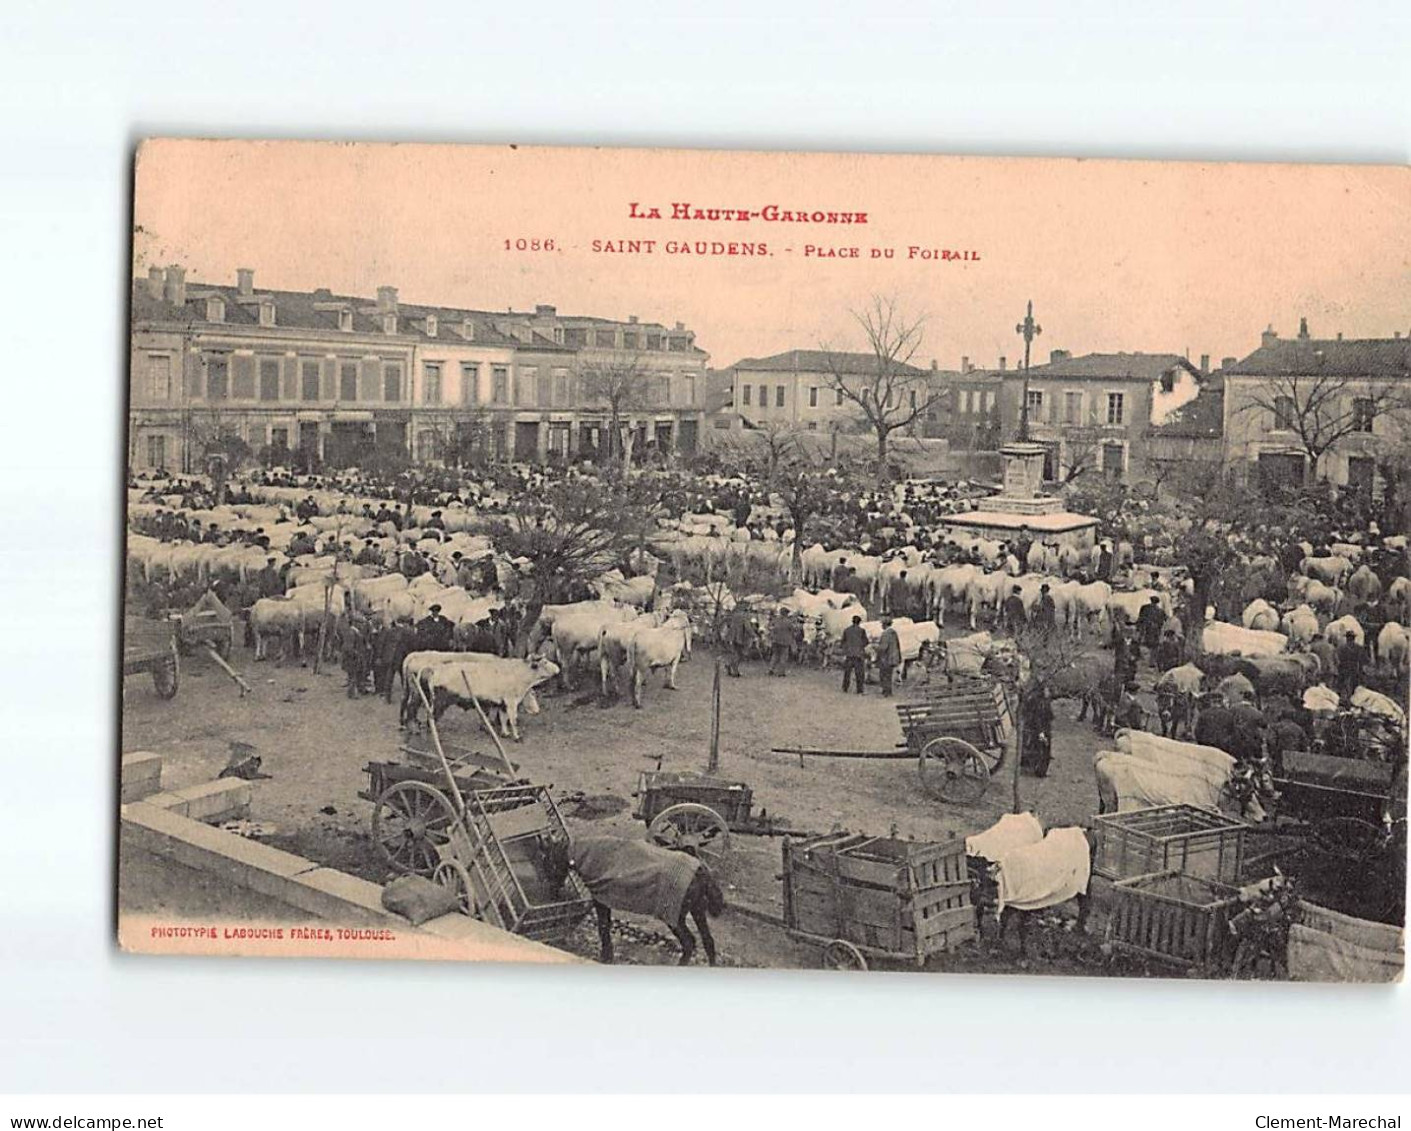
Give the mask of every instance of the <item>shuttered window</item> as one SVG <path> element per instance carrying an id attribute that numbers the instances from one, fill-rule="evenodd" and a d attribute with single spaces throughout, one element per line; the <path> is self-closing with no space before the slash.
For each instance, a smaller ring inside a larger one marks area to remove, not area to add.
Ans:
<path id="1" fill-rule="evenodd" d="M 278 401 L 281 369 L 281 365 L 279 359 L 261 358 L 259 362 L 259 400 L 268 402 Z"/>
<path id="2" fill-rule="evenodd" d="M 233 391 L 232 396 L 236 399 L 251 400 L 255 399 L 255 358 L 251 355 L 236 354 L 232 360 L 233 378 Z"/>

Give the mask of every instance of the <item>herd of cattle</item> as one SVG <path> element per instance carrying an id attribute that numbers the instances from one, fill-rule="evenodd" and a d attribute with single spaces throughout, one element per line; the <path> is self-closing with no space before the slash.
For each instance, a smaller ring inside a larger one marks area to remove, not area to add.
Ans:
<path id="1" fill-rule="evenodd" d="M 881 615 L 892 611 L 905 663 L 944 654 L 952 668 L 977 667 L 990 648 L 988 629 L 1002 630 L 1005 599 L 1017 595 L 1028 615 L 1045 589 L 1054 606 L 1055 628 L 1075 641 L 1108 640 L 1116 626 L 1131 626 L 1153 598 L 1172 633 L 1185 632 L 1177 612 L 1192 590 L 1182 568 L 1137 563 L 1131 544 L 1113 547 L 1114 582 L 1094 580 L 1098 552 L 1034 542 L 1022 564 L 1004 543 L 961 534 L 947 536 L 941 554 L 910 545 L 878 556 L 853 548 L 812 545 L 797 551 L 787 538 L 759 539 L 713 515 L 687 515 L 665 522 L 650 546 L 597 580 L 595 599 L 544 607 L 523 633 L 515 658 L 470 652 L 477 628 L 505 604 L 529 563 L 511 561 L 481 532 L 479 511 L 460 504 L 407 508 L 405 527 L 371 517 L 381 504 L 331 491 L 251 486 L 254 502 L 183 512 L 176 497 L 152 501 L 136 491 L 129 505 L 128 569 L 147 582 L 200 582 L 231 592 L 277 577 L 279 592 L 264 587 L 246 608 L 257 659 L 269 656 L 272 644 L 303 654 L 316 639 L 335 646 L 347 616 L 383 625 L 420 621 L 434 605 L 453 624 L 453 652 L 413 652 L 402 664 L 403 718 L 414 721 L 422 696 L 438 713 L 451 703 L 496 709 L 504 732 L 518 738 L 518 710 L 536 711 L 534 688 L 553 678 L 568 688 L 590 667 L 605 695 L 624 683 L 638 707 L 650 672 L 663 671 L 667 688 L 675 687 L 676 668 L 690 653 L 693 635 L 739 607 L 763 642 L 769 618 L 787 612 L 797 626 L 800 647 L 826 664 L 853 616 L 861 615 L 871 641 L 882 634 Z M 1163 677 L 1172 714 L 1221 675 L 1219 656 L 1234 660 L 1257 694 L 1300 692 L 1329 680 L 1309 646 L 1317 636 L 1336 646 L 1346 635 L 1367 646 L 1370 658 L 1389 670 L 1405 673 L 1411 648 L 1411 587 L 1404 560 L 1390 573 L 1372 570 L 1361 544 L 1339 543 L 1317 557 L 1310 545 L 1297 570 L 1285 576 L 1273 557 L 1254 555 L 1244 564 L 1263 594 L 1249 601 L 1239 624 L 1210 620 L 1202 632 L 1207 671 L 1188 665 Z M 166 540 L 140 532 L 166 512 L 217 536 L 204 541 Z M 730 582 L 774 574 L 776 592 L 802 581 L 784 598 L 731 592 Z M 467 588 L 462 570 L 468 563 L 491 564 L 498 585 Z M 1387 619 L 1369 636 L 1358 612 L 1378 601 Z M 949 617 L 969 627 L 972 635 L 942 643 L 941 629 Z M 426 570 L 408 579 L 400 565 L 412 551 Z M 1406 558 L 1405 539 L 1388 539 L 1381 548 Z M 294 508 L 311 500 L 318 512 L 297 518 Z M 1098 667 L 1077 674 L 1096 684 Z M 665 561 L 674 579 L 661 585 Z"/>

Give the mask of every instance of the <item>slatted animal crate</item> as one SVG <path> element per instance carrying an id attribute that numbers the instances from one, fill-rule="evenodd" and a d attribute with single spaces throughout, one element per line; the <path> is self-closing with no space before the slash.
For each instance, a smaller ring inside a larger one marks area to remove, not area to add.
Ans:
<path id="1" fill-rule="evenodd" d="M 825 944 L 840 939 L 867 955 L 923 965 L 929 955 L 947 950 L 976 937 L 975 913 L 971 903 L 963 840 L 936 844 L 852 834 L 833 834 L 783 842 L 784 904 L 786 926 L 797 936 Z"/>
<path id="2" fill-rule="evenodd" d="M 1114 950 L 1159 961 L 1183 969 L 1199 969 L 1213 974 L 1224 967 L 1231 954 L 1234 942 L 1228 924 L 1239 905 L 1238 890 L 1230 885 L 1173 871 L 1121 880 L 1114 885 L 1113 905 L 1106 936 Z"/>
<path id="3" fill-rule="evenodd" d="M 1093 871 L 1112 881 L 1169 871 L 1173 871 L 1228 883 L 1238 883 L 1243 875 L 1247 827 L 1239 821 L 1187 805 L 1170 805 L 1097 816 L 1094 823 L 1098 838 Z"/>
<path id="4" fill-rule="evenodd" d="M 592 899 L 577 872 L 570 871 L 560 891 L 551 891 L 542 864 L 541 840 L 546 836 L 567 837 L 563 820 L 546 787 L 527 785 L 476 791 L 467 795 L 464 819 L 452 827 L 435 878 L 456 888 L 467 913 L 511 932 L 544 942 L 562 942 L 592 909 Z"/>

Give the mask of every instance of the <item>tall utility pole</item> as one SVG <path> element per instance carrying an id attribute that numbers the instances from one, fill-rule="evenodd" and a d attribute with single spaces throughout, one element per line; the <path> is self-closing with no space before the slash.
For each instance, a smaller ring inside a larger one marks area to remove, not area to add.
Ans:
<path id="1" fill-rule="evenodd" d="M 1030 352 L 1033 339 L 1042 333 L 1042 328 L 1035 323 L 1033 316 L 1033 302 L 1029 299 L 1025 319 L 1016 326 L 1016 333 L 1024 338 L 1024 371 L 1020 418 L 1019 441 L 1027 443 L 1029 439 L 1029 408 L 1028 404 L 1030 369 Z"/>

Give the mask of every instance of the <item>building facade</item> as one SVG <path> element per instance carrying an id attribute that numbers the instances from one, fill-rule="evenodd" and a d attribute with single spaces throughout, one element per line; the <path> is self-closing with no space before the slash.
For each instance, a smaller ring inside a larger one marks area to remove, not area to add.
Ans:
<path id="1" fill-rule="evenodd" d="M 619 414 L 641 450 L 693 452 L 699 436 L 706 357 L 685 327 L 560 316 L 552 306 L 502 313 L 401 303 L 395 287 L 380 287 L 376 300 L 315 292 L 257 291 L 252 270 L 240 270 L 234 286 L 187 282 L 181 267 L 154 268 L 134 285 L 129 390 L 129 460 L 132 467 L 193 471 L 216 438 L 229 435 L 247 443 L 254 453 L 289 453 L 342 467 L 381 449 L 430 463 L 474 455 L 502 459 L 574 458 L 600 449 L 609 416 L 584 376 L 605 362 L 626 362 L 637 373 Z"/>
<path id="2" fill-rule="evenodd" d="M 865 418 L 859 406 L 838 389 L 834 374 L 851 388 L 862 388 L 876 371 L 877 360 L 874 354 L 816 350 L 792 350 L 767 357 L 743 359 L 730 368 L 731 409 L 755 427 L 776 424 L 807 431 L 853 431 L 865 426 Z M 897 367 L 902 379 L 895 384 L 896 396 L 908 399 L 912 407 L 928 398 L 932 371 L 906 365 Z"/>
<path id="3" fill-rule="evenodd" d="M 1150 478 L 1149 443 L 1152 426 L 1160 425 L 1199 394 L 1203 374 L 1181 355 L 1136 353 L 1092 354 L 1076 358 L 1060 350 L 1052 352 L 1049 363 L 1030 366 L 1026 390 L 1023 370 L 1007 370 L 1004 375 L 1005 395 L 1001 397 L 1005 437 L 1019 436 L 1021 404 L 1027 396 L 1029 438 L 1049 450 L 1044 465 L 1045 480 L 1063 481 L 1081 474 L 1096 473 L 1128 483 Z"/>
<path id="4" fill-rule="evenodd" d="M 1262 473 L 1294 484 L 1318 476 L 1335 484 L 1373 491 L 1380 480 L 1379 465 L 1386 459 L 1411 452 L 1411 341 L 1397 334 L 1390 338 L 1349 340 L 1311 338 L 1305 319 L 1296 338 L 1282 340 L 1272 328 L 1264 332 L 1259 349 L 1225 369 L 1224 433 L 1227 456 L 1247 470 L 1256 466 Z M 1311 465 L 1308 448 L 1325 446 L 1316 467 Z"/>

